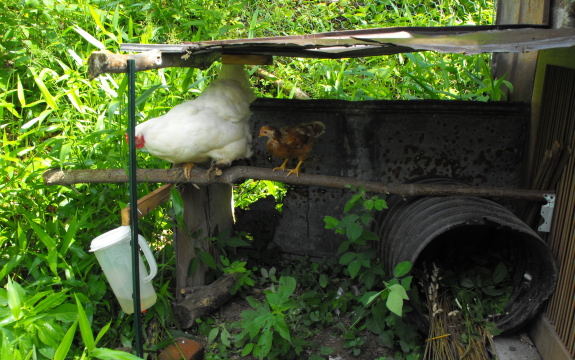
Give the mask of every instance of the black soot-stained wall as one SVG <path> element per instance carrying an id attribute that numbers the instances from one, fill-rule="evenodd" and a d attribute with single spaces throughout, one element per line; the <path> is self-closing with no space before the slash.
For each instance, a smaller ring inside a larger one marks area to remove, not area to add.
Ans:
<path id="1" fill-rule="evenodd" d="M 429 176 L 447 176 L 477 186 L 517 187 L 520 179 L 522 157 L 530 112 L 528 103 L 499 102 L 495 103 L 427 100 L 354 102 L 327 100 L 296 100 L 258 99 L 252 105 L 253 157 L 249 160 L 252 166 L 272 168 L 280 165 L 282 161 L 271 157 L 265 150 L 266 138 L 258 138 L 259 130 L 263 125 L 283 126 L 318 120 L 325 123 L 326 131 L 317 141 L 301 172 L 353 178 L 387 183 L 394 182 L 403 183 L 417 178 Z M 261 225 L 272 227 L 267 231 L 273 233 L 273 241 L 284 253 L 315 256 L 329 256 L 334 254 L 341 240 L 331 231 L 324 228 L 324 215 L 342 218 L 344 205 L 352 194 L 349 190 L 304 186 L 290 186 L 281 215 L 275 214 L 275 220 Z M 271 208 L 257 210 L 269 217 L 273 212 L 273 203 L 268 203 Z M 294 168 L 298 160 L 293 158 L 287 168 Z M 254 229 L 240 229 L 249 232 Z"/>

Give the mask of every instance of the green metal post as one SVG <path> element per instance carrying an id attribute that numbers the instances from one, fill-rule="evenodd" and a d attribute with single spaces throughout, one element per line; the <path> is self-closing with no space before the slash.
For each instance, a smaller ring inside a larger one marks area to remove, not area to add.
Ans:
<path id="1" fill-rule="evenodd" d="M 131 242 L 132 251 L 133 287 L 134 321 L 134 326 L 136 338 L 135 343 L 136 353 L 138 357 L 143 357 L 143 337 L 142 330 L 141 311 L 139 271 L 139 260 L 140 256 L 139 252 L 138 235 L 138 212 L 137 199 L 138 201 L 136 171 L 137 167 L 136 158 L 135 129 L 136 124 L 135 121 L 136 100 L 135 95 L 135 75 L 136 71 L 135 60 L 128 60 L 127 64 L 128 74 L 128 122 L 129 166 L 129 184 L 130 206 Z"/>

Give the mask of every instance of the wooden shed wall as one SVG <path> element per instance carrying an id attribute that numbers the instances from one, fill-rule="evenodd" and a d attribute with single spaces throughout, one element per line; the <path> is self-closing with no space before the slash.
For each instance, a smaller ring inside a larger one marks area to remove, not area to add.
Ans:
<path id="1" fill-rule="evenodd" d="M 551 231 L 546 239 L 558 261 L 559 275 L 557 289 L 548 303 L 547 315 L 558 336 L 565 346 L 564 350 L 559 344 L 552 345 L 550 339 L 542 338 L 538 347 L 545 347 L 541 351 L 544 358 L 555 359 L 575 358 L 575 191 L 575 157 L 571 156 L 556 187 L 557 197 Z M 538 112 L 535 132 L 536 138 L 534 173 L 540 167 L 544 152 L 551 147 L 552 142 L 558 141 L 566 149 L 575 149 L 575 62 L 575 48 L 544 51 L 540 52 L 533 101 L 533 110 Z"/>

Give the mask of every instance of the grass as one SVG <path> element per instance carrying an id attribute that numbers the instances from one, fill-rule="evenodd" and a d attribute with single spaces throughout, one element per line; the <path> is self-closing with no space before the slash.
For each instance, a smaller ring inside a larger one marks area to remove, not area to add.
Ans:
<path id="1" fill-rule="evenodd" d="M 84 320 L 80 323 L 84 336 L 74 336 L 77 318 L 87 319 L 102 348 L 133 345 L 134 333 L 130 316 L 121 312 L 88 247 L 94 237 L 119 225 L 119 213 L 128 200 L 126 185 L 104 184 L 80 184 L 68 187 L 43 185 L 42 173 L 49 168 L 76 169 L 127 168 L 127 147 L 123 140 L 126 123 L 126 78 L 122 75 L 103 75 L 92 81 L 87 80 L 86 58 L 101 45 L 115 53 L 121 43 L 175 43 L 181 40 L 203 40 L 287 35 L 389 26 L 433 26 L 471 24 L 489 24 L 493 22 L 493 2 L 446 0 L 433 3 L 384 1 L 296 1 L 239 1 L 123 1 L 5 0 L 0 3 L 0 132 L 0 283 L 0 353 L 15 358 L 89 358 L 104 356 L 94 348 Z M 366 100 L 371 99 L 442 99 L 501 100 L 501 79 L 492 79 L 490 72 L 490 56 L 443 55 L 431 52 L 348 60 L 317 60 L 277 57 L 275 65 L 267 70 L 316 99 Z M 214 73 L 214 67 L 206 70 L 172 68 L 138 74 L 138 122 L 162 114 L 169 108 L 200 93 Z M 160 266 L 158 278 L 154 282 L 160 301 L 144 316 L 146 330 L 157 325 L 162 335 L 175 326 L 171 311 L 174 289 L 174 254 L 171 233 L 173 212 L 168 205 L 157 209 L 141 221 L 142 233 L 152 244 Z M 244 207 L 260 196 L 271 194 L 281 199 L 284 193 L 269 182 L 237 186 L 236 198 Z M 258 97 L 286 97 L 266 80 L 254 81 Z M 140 153 L 138 157 L 139 167 L 166 168 L 168 163 Z M 155 189 L 157 184 L 141 184 L 137 190 L 143 195 Z"/>

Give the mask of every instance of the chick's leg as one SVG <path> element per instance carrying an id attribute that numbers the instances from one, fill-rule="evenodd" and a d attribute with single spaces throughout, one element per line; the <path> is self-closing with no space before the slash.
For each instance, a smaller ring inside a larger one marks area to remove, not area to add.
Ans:
<path id="1" fill-rule="evenodd" d="M 295 169 L 289 169 L 289 172 L 287 176 L 285 177 L 289 177 L 292 173 L 295 173 L 298 178 L 299 176 L 299 171 L 303 163 L 303 160 L 299 160 L 299 161 Z"/>
<path id="2" fill-rule="evenodd" d="M 289 158 L 286 158 L 280 167 L 276 167 L 272 170 L 274 171 L 279 169 L 280 170 L 285 171 L 286 169 L 287 164 L 289 160 Z"/>

